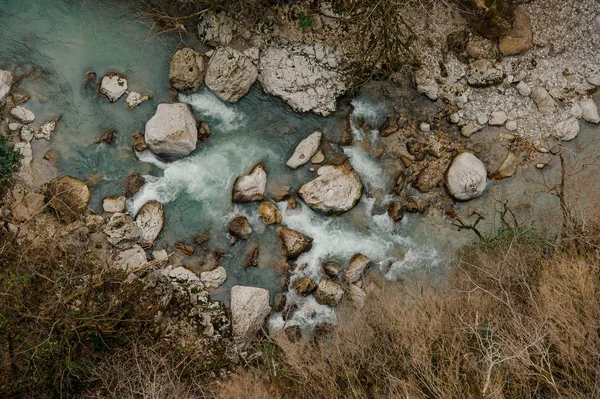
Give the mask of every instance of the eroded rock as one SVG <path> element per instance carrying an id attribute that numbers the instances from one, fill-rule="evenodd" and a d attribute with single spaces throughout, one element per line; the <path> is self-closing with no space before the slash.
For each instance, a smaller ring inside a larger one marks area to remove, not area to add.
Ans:
<path id="1" fill-rule="evenodd" d="M 349 265 L 345 273 L 345 278 L 348 283 L 355 283 L 359 281 L 366 272 L 371 265 L 372 264 L 371 260 L 362 254 L 359 253 L 352 256 L 350 260 Z"/>
<path id="2" fill-rule="evenodd" d="M 232 219 L 229 224 L 228 229 L 228 233 L 233 237 L 237 239 L 245 240 L 249 237 L 252 232 L 252 229 L 246 217 L 240 215 Z"/>
<path id="3" fill-rule="evenodd" d="M 140 242 L 141 234 L 137 224 L 135 222 L 128 214 L 116 213 L 110 219 L 104 228 L 104 232 L 107 236 L 107 241 L 117 248 L 123 250 L 128 249 Z"/>
<path id="4" fill-rule="evenodd" d="M 246 343 L 258 333 L 271 310 L 269 303 L 269 292 L 265 289 L 253 287 L 239 286 L 234 286 L 231 290 L 231 304 L 232 324 L 234 337 L 241 343 Z"/>
<path id="5" fill-rule="evenodd" d="M 290 229 L 286 227 L 281 227 L 277 230 L 277 234 L 281 240 L 283 245 L 284 255 L 289 259 L 295 259 L 303 253 L 308 252 L 312 247 L 313 239 L 295 230 Z"/>
<path id="6" fill-rule="evenodd" d="M 310 160 L 313 155 L 315 155 L 319 147 L 322 136 L 322 132 L 316 131 L 300 142 L 296 148 L 293 154 L 287 162 L 286 165 L 291 168 L 295 169 L 305 164 Z"/>
<path id="7" fill-rule="evenodd" d="M 204 80 L 205 70 L 205 66 L 203 56 L 190 48 L 183 48 L 176 51 L 170 62 L 169 79 L 172 87 L 179 91 L 186 93 L 193 93 L 199 90 Z"/>
<path id="8" fill-rule="evenodd" d="M 85 182 L 79 179 L 69 176 L 65 176 L 51 181 L 44 185 L 44 193 L 48 206 L 54 210 L 61 221 L 69 223 L 78 218 L 87 208 L 91 193 L 89 188 Z"/>
<path id="9" fill-rule="evenodd" d="M 270 202 L 263 202 L 259 207 L 258 211 L 259 215 L 266 225 L 280 224 L 282 220 L 282 216 L 279 211 L 276 205 Z"/>
<path id="10" fill-rule="evenodd" d="M 100 88 L 100 92 L 108 98 L 110 102 L 116 102 L 119 98 L 125 94 L 128 88 L 128 84 L 127 80 L 123 75 L 115 73 L 104 75 L 101 81 Z"/>
<path id="11" fill-rule="evenodd" d="M 344 294 L 344 290 L 340 284 L 332 280 L 327 278 L 322 278 L 319 283 L 315 293 L 315 297 L 316 301 L 320 304 L 327 305 L 332 307 L 336 307 L 340 302 Z"/>
<path id="12" fill-rule="evenodd" d="M 457 200 L 465 201 L 482 195 L 487 185 L 487 173 L 484 165 L 474 154 L 467 152 L 463 152 L 454 158 L 450 166 L 446 175 L 446 185 L 450 194 Z"/>
<path id="13" fill-rule="evenodd" d="M 258 75 L 258 70 L 251 60 L 238 51 L 228 47 L 221 47 L 216 50 L 214 54 L 210 59 L 205 78 L 205 82 L 208 88 L 223 101 L 236 102 L 245 95 L 256 80 Z"/>
<path id="14" fill-rule="evenodd" d="M 141 207 L 136 216 L 135 221 L 140 231 L 140 237 L 142 242 L 152 244 L 163 229 L 165 217 L 164 212 L 164 205 L 158 201 L 152 200 L 147 202 Z"/>

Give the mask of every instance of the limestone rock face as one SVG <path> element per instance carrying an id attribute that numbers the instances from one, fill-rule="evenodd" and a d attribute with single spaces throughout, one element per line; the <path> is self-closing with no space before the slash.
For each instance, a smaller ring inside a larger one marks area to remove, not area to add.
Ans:
<path id="1" fill-rule="evenodd" d="M 105 227 L 104 232 L 107 236 L 107 240 L 115 247 L 122 250 L 128 249 L 140 242 L 141 235 L 138 226 L 133 219 L 128 214 L 116 213 L 110 219 Z"/>
<path id="2" fill-rule="evenodd" d="M 301 112 L 311 111 L 326 116 L 336 110 L 337 98 L 347 91 L 347 85 L 340 69 L 341 57 L 331 49 L 320 44 L 314 46 L 304 45 L 281 47 L 268 47 L 261 55 L 259 63 L 259 82 L 267 93 L 280 97 L 296 111 Z"/>
<path id="3" fill-rule="evenodd" d="M 145 138 L 146 143 L 153 153 L 162 156 L 176 158 L 185 156 L 195 150 L 197 142 L 197 133 L 196 122 L 189 105 L 182 103 L 175 103 L 173 104 L 159 104 L 156 112 L 152 118 L 146 123 Z"/>
<path id="4" fill-rule="evenodd" d="M 100 92 L 108 98 L 110 102 L 115 102 L 122 96 L 127 92 L 128 87 L 128 83 L 126 78 L 119 74 L 108 74 L 103 77 L 101 81 L 100 88 Z"/>
<path id="5" fill-rule="evenodd" d="M 216 50 L 209 62 L 205 78 L 205 82 L 208 88 L 223 101 L 236 102 L 245 95 L 256 80 L 259 72 L 250 59 L 237 50 L 227 47 L 221 47 Z"/>
<path id="6" fill-rule="evenodd" d="M 13 78 L 11 73 L 7 71 L 3 70 L 0 70 L 0 104 L 5 99 L 10 91 L 12 86 L 12 82 Z"/>
<path id="7" fill-rule="evenodd" d="M 316 131 L 300 142 L 296 148 L 291 158 L 287 161 L 286 165 L 291 168 L 295 169 L 305 164 L 310 160 L 312 156 L 316 154 L 320 144 L 322 136 L 321 132 Z"/>
<path id="8" fill-rule="evenodd" d="M 153 243 L 163 229 L 165 216 L 164 213 L 164 205 L 157 201 L 152 200 L 147 202 L 141 207 L 136 216 L 135 221 L 140 231 L 140 237 L 142 242 L 147 243 Z"/>
<path id="9" fill-rule="evenodd" d="M 280 227 L 277 231 L 277 233 L 282 242 L 285 256 L 289 259 L 294 259 L 301 255 L 302 253 L 307 252 L 312 248 L 312 238 L 308 237 L 301 233 L 295 230 L 290 229 L 286 227 Z"/>
<path id="10" fill-rule="evenodd" d="M 172 87 L 179 91 L 186 93 L 193 93 L 199 90 L 204 80 L 205 66 L 203 56 L 190 48 L 184 48 L 178 50 L 173 56 L 170 63 L 169 78 Z"/>
<path id="11" fill-rule="evenodd" d="M 60 220 L 66 223 L 70 223 L 79 217 L 86 210 L 91 194 L 89 187 L 82 180 L 69 176 L 64 176 L 58 179 L 55 179 L 47 183 L 44 187 L 44 193 L 47 203 L 57 214 Z"/>
<path id="12" fill-rule="evenodd" d="M 371 265 L 371 260 L 362 254 L 359 253 L 352 256 L 349 265 L 345 273 L 345 278 L 348 283 L 357 283 L 366 272 Z"/>
<path id="13" fill-rule="evenodd" d="M 246 343 L 256 335 L 260 330 L 271 309 L 269 305 L 269 292 L 265 289 L 253 287 L 239 286 L 234 286 L 231 290 L 231 307 L 233 334 L 237 341 L 242 343 Z"/>
<path id="14" fill-rule="evenodd" d="M 484 165 L 474 154 L 467 152 L 463 152 L 454 158 L 447 172 L 446 179 L 446 185 L 450 193 L 455 199 L 463 201 L 475 198 L 481 196 L 486 188 L 487 180 L 487 173 Z"/>
<path id="15" fill-rule="evenodd" d="M 498 47 L 501 53 L 506 56 L 521 54 L 529 50 L 533 47 L 533 35 L 531 23 L 531 20 L 527 12 L 523 8 L 518 8 L 514 14 L 514 19 L 512 29 L 504 36 L 500 38 Z"/>
<path id="16" fill-rule="evenodd" d="M 211 46 L 227 45 L 232 41 L 235 25 L 231 18 L 224 12 L 218 13 L 218 14 L 211 12 L 201 14 L 198 26 L 198 34 L 201 42 Z"/>
<path id="17" fill-rule="evenodd" d="M 260 201 L 264 200 L 267 180 L 267 172 L 263 165 L 259 163 L 253 167 L 248 175 L 241 176 L 236 179 L 233 186 L 232 198 L 233 202 L 245 202 Z"/>
<path id="18" fill-rule="evenodd" d="M 318 177 L 312 181 L 299 188 L 298 193 L 305 203 L 314 210 L 330 214 L 341 214 L 353 208 L 358 202 L 362 194 L 363 186 L 360 178 L 357 173 L 353 170 L 348 161 L 341 165 L 326 165 L 319 168 L 317 172 Z"/>
<path id="19" fill-rule="evenodd" d="M 322 278 L 319 283 L 316 291 L 315 296 L 316 301 L 320 304 L 327 305 L 332 307 L 336 307 L 340 302 L 344 294 L 344 290 L 340 284 L 332 280 L 327 278 Z"/>

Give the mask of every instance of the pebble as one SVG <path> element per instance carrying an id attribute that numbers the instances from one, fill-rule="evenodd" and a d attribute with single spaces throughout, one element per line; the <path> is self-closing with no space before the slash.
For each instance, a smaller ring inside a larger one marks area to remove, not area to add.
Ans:
<path id="1" fill-rule="evenodd" d="M 419 127 L 422 132 L 429 132 L 431 129 L 430 125 L 428 123 L 424 122 L 422 122 Z"/>
<path id="2" fill-rule="evenodd" d="M 491 126 L 502 126 L 506 123 L 507 119 L 507 116 L 505 112 L 501 111 L 496 111 L 491 114 L 491 117 L 488 123 Z"/>
<path id="3" fill-rule="evenodd" d="M 541 170 L 542 169 L 546 166 L 548 165 L 545 163 L 537 163 L 536 166 L 536 168 Z"/>
<path id="4" fill-rule="evenodd" d="M 459 117 L 458 113 L 452 113 L 449 117 L 450 122 L 455 124 L 459 123 L 460 119 L 460 115 Z"/>
<path id="5" fill-rule="evenodd" d="M 8 125 L 10 131 L 16 131 L 20 129 L 23 125 L 19 123 L 13 122 Z"/>
<path id="6" fill-rule="evenodd" d="M 512 120 L 511 120 L 507 122 L 505 126 L 508 131 L 516 131 L 518 127 L 516 121 Z"/>
<path id="7" fill-rule="evenodd" d="M 477 117 L 477 121 L 480 125 L 484 125 L 488 123 L 488 116 L 482 114 Z"/>
<path id="8" fill-rule="evenodd" d="M 461 128 L 461 135 L 468 138 L 469 137 L 473 134 L 481 130 L 482 130 L 483 127 L 476 122 L 475 121 L 471 121 L 466 125 Z"/>
<path id="9" fill-rule="evenodd" d="M 532 91 L 528 84 L 523 81 L 521 81 L 516 86 L 519 93 L 523 96 L 528 97 L 531 93 Z"/>

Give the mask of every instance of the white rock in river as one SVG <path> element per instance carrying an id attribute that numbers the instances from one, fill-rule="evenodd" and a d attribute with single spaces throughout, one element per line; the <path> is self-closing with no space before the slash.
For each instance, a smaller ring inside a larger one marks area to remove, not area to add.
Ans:
<path id="1" fill-rule="evenodd" d="M 474 154 L 467 152 L 463 152 L 454 158 L 446 174 L 446 184 L 450 193 L 455 199 L 465 201 L 481 196 L 486 188 L 487 180 L 487 173 L 484 165 Z"/>
<path id="2" fill-rule="evenodd" d="M 197 132 L 196 121 L 188 104 L 182 103 L 175 103 L 173 104 L 159 104 L 153 117 L 146 123 L 145 134 L 145 139 L 146 143 L 152 152 L 160 156 L 173 157 L 183 157 L 195 150 L 197 143 Z"/>
<path id="3" fill-rule="evenodd" d="M 206 69 L 204 59 L 202 55 L 190 48 L 183 48 L 176 51 L 170 62 L 169 79 L 172 87 L 179 91 L 186 93 L 193 93 L 199 90 L 203 82 Z"/>
<path id="4" fill-rule="evenodd" d="M 287 161 L 286 165 L 291 168 L 295 169 L 307 163 L 313 155 L 315 155 L 319 147 L 322 136 L 322 132 L 316 131 L 300 142 L 296 148 L 291 158 Z"/>
<path id="5" fill-rule="evenodd" d="M 164 213 L 164 205 L 158 201 L 152 200 L 145 203 L 140 209 L 135 217 L 135 221 L 140 231 L 141 242 L 146 243 L 153 243 L 163 229 L 165 216 Z"/>
<path id="6" fill-rule="evenodd" d="M 185 283 L 197 281 L 200 281 L 200 279 L 195 273 L 188 269 L 182 266 L 180 266 L 173 269 L 168 272 L 168 277 L 171 279 L 176 281 L 180 283 Z"/>
<path id="7" fill-rule="evenodd" d="M 16 107 L 11 108 L 10 113 L 13 117 L 19 121 L 24 124 L 28 124 L 34 121 L 35 120 L 35 116 L 33 112 L 24 107 L 20 106 L 16 106 Z"/>
<path id="8" fill-rule="evenodd" d="M 11 73 L 7 71 L 3 70 L 0 70 L 0 102 L 2 102 L 6 97 L 10 91 L 11 90 L 13 78 Z"/>
<path id="9" fill-rule="evenodd" d="M 37 139 L 41 139 L 50 140 L 52 134 L 56 129 L 57 123 L 59 119 L 59 117 L 55 118 L 55 119 L 45 122 L 41 125 L 39 130 L 35 133 L 35 138 Z"/>
<path id="10" fill-rule="evenodd" d="M 253 287 L 239 286 L 234 286 L 231 290 L 231 304 L 232 324 L 234 337 L 240 342 L 246 342 L 252 339 L 260 330 L 271 309 L 269 305 L 269 292 L 265 289 Z"/>
<path id="11" fill-rule="evenodd" d="M 340 56 L 333 50 L 320 44 L 314 46 L 304 45 L 281 47 L 268 47 L 261 54 L 259 65 L 259 82 L 267 93 L 280 97 L 296 111 L 302 112 L 311 111 L 326 116 L 336 110 L 337 98 L 347 91 L 346 79 L 340 68 Z"/>
<path id="12" fill-rule="evenodd" d="M 360 178 L 347 160 L 344 164 L 338 165 L 326 165 L 319 168 L 317 172 L 318 177 L 314 180 L 299 188 L 298 193 L 305 203 L 313 209 L 329 214 L 341 214 L 353 208 L 358 202 L 362 194 L 363 186 Z"/>
<path id="13" fill-rule="evenodd" d="M 256 80 L 258 75 L 258 70 L 251 60 L 238 51 L 228 47 L 221 47 L 216 50 L 209 62 L 205 78 L 205 82 L 208 88 L 223 101 L 236 102 L 245 95 Z"/>
<path id="14" fill-rule="evenodd" d="M 583 119 L 590 123 L 599 124 L 600 122 L 600 118 L 597 107 L 593 99 L 589 98 L 581 101 L 580 106 L 582 110 L 582 115 Z"/>
<path id="15" fill-rule="evenodd" d="M 113 196 L 104 198 L 103 203 L 103 208 L 104 212 L 111 213 L 121 213 L 125 210 L 126 204 L 126 198 L 123 196 Z"/>
<path id="16" fill-rule="evenodd" d="M 111 102 L 115 102 L 123 95 L 124 95 L 128 88 L 128 83 L 126 78 L 119 74 L 109 74 L 102 77 L 100 88 L 100 92 L 106 96 Z"/>
<path id="17" fill-rule="evenodd" d="M 236 179 L 233 186 L 232 197 L 233 202 L 245 202 L 260 201 L 264 200 L 264 196 L 266 188 L 267 178 L 267 172 L 263 165 L 259 163 L 253 167 L 248 175 L 241 176 Z"/>
<path id="18" fill-rule="evenodd" d="M 20 133 L 21 139 L 27 142 L 31 142 L 34 137 L 36 137 L 37 132 L 32 128 L 29 126 L 22 126 Z"/>
<path id="19" fill-rule="evenodd" d="M 137 92 L 133 91 L 127 95 L 126 100 L 127 107 L 131 110 L 137 106 L 149 100 L 151 96 L 147 95 L 143 95 Z"/>
<path id="20" fill-rule="evenodd" d="M 128 214 L 116 213 L 109 220 L 105 227 L 104 232 L 107 236 L 107 239 L 111 244 L 119 249 L 127 249 L 132 247 L 140 241 L 140 231 L 137 224 L 135 222 Z"/>
<path id="21" fill-rule="evenodd" d="M 552 136 L 559 140 L 565 141 L 569 141 L 574 139 L 578 135 L 580 130 L 579 121 L 575 117 L 571 117 L 566 120 L 560 122 L 555 125 L 552 132 Z"/>
<path id="22" fill-rule="evenodd" d="M 218 266 L 218 267 L 211 271 L 204 272 L 200 273 L 200 280 L 206 288 L 217 288 L 221 286 L 225 282 L 227 275 L 226 269 L 222 266 Z"/>

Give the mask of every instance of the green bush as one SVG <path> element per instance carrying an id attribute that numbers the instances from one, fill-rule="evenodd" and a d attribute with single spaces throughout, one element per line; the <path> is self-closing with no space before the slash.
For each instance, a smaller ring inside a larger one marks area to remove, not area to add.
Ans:
<path id="1" fill-rule="evenodd" d="M 312 27 L 312 26 L 314 22 L 314 14 L 307 14 L 303 12 L 301 12 L 298 17 L 299 23 L 299 27 L 304 31 Z"/>
<path id="2" fill-rule="evenodd" d="M 0 136 L 0 189 L 7 187 L 9 184 L 11 176 L 19 169 L 19 162 L 21 158 L 21 154 L 10 145 L 11 140 L 11 136 L 10 134 L 6 136 Z"/>

